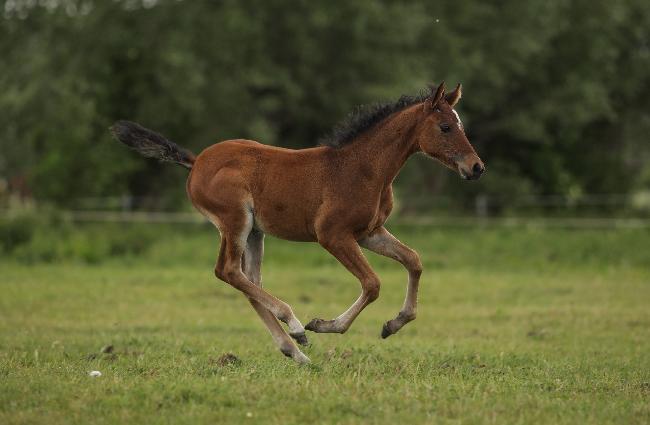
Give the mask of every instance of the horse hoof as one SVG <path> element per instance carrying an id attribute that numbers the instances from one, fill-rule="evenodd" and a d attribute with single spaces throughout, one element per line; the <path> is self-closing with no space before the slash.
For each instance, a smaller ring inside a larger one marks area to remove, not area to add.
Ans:
<path id="1" fill-rule="evenodd" d="M 291 337 L 299 344 L 303 346 L 309 346 L 309 342 L 304 331 L 300 333 L 294 334 L 290 334 Z"/>
<path id="2" fill-rule="evenodd" d="M 302 365 L 311 363 L 311 360 L 304 354 L 300 351 L 297 351 L 292 357 L 293 360 L 297 363 Z"/>
<path id="3" fill-rule="evenodd" d="M 290 358 L 299 364 L 307 364 L 311 362 L 309 358 L 294 346 L 291 343 L 291 347 L 288 346 L 280 350 L 286 357 Z"/>
<path id="4" fill-rule="evenodd" d="M 318 333 L 338 333 L 343 334 L 348 328 L 343 328 L 337 323 L 336 319 L 332 320 L 314 319 L 308 323 L 305 329 Z"/>
<path id="5" fill-rule="evenodd" d="M 320 326 L 324 321 L 323 319 L 313 318 L 305 327 L 305 329 L 314 332 L 318 332 L 319 325 Z"/>
<path id="6" fill-rule="evenodd" d="M 389 330 L 388 323 L 387 321 L 383 326 L 381 334 L 382 339 L 385 339 L 389 337 L 393 333 Z"/>

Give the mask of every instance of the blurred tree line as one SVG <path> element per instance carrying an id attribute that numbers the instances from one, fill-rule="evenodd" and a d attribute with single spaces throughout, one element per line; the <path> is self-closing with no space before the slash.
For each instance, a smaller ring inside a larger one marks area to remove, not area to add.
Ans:
<path id="1" fill-rule="evenodd" d="M 115 119 L 134 119 L 196 152 L 215 142 L 230 138 L 252 138 L 264 143 L 296 148 L 311 146 L 357 104 L 396 99 L 403 93 L 416 93 L 430 83 L 446 80 L 449 86 L 462 81 L 465 95 L 458 108 L 469 137 L 490 170 L 477 184 L 462 183 L 458 177 L 422 157 L 412 161 L 398 180 L 401 202 L 443 194 L 462 203 L 480 193 L 501 196 L 544 194 L 625 193 L 650 188 L 650 44 L 650 3 L 646 0 L 511 0 L 468 2 L 444 1 L 217 0 L 4 0 L 0 22 L 0 177 L 12 187 L 40 200 L 71 208 L 79 197 L 133 195 L 160 198 L 160 207 L 184 208 L 184 169 L 142 159 L 111 140 L 107 128 Z"/>

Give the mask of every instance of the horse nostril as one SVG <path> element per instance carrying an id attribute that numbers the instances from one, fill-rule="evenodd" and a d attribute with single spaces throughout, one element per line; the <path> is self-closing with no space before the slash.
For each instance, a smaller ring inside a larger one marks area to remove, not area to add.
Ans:
<path id="1" fill-rule="evenodd" d="M 482 174 L 483 170 L 484 170 L 482 166 L 478 163 L 475 163 L 472 169 L 472 170 L 475 175 L 479 175 Z"/>

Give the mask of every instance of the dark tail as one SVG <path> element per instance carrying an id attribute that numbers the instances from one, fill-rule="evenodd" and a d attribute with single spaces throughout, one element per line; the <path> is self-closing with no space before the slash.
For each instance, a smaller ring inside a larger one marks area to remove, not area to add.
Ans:
<path id="1" fill-rule="evenodd" d="M 190 170 L 195 162 L 195 155 L 165 138 L 161 135 L 138 124 L 130 121 L 120 120 L 115 123 L 110 129 L 115 138 L 137 152 L 146 157 L 155 158 L 162 161 L 173 162 L 181 165 Z"/>

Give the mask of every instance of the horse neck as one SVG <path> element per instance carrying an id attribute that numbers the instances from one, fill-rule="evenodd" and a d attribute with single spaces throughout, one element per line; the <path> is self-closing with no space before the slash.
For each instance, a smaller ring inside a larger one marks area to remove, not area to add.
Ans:
<path id="1" fill-rule="evenodd" d="M 382 184 L 391 184 L 409 157 L 420 150 L 415 138 L 415 132 L 418 122 L 420 105 L 416 104 L 404 110 L 397 112 L 376 125 L 375 128 L 360 136 L 360 138 L 344 148 L 346 158 L 351 165 L 359 170 L 368 170 L 369 164 L 372 169 L 372 173 L 365 172 L 373 179 Z"/>

